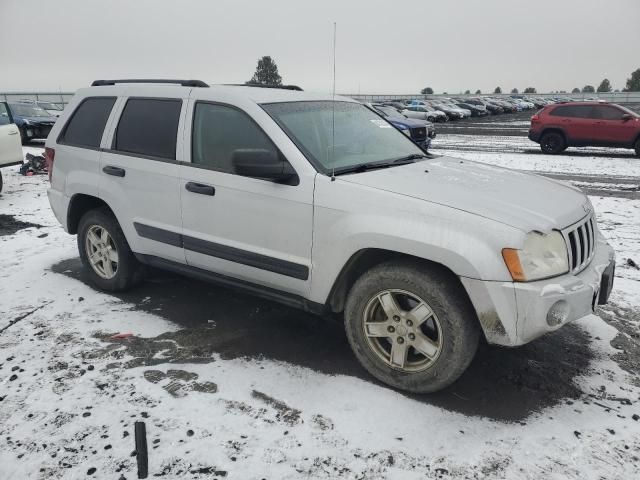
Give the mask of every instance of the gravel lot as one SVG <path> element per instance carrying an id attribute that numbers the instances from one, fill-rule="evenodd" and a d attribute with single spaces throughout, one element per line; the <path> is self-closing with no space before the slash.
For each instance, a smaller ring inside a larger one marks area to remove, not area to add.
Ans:
<path id="1" fill-rule="evenodd" d="M 374 382 L 358 365 L 351 354 L 341 324 L 204 283 L 160 272 L 150 272 L 147 282 L 132 292 L 115 296 L 97 292 L 87 284 L 78 260 L 74 237 L 65 234 L 48 208 L 45 177 L 21 177 L 14 166 L 2 170 L 6 185 L 0 200 L 0 479 L 53 478 L 136 478 L 132 422 L 146 421 L 151 478 L 295 479 L 299 478 L 482 479 L 522 478 L 629 479 L 640 476 L 640 268 L 640 212 L 640 161 L 627 151 L 600 149 L 569 149 L 565 156 L 549 157 L 537 153 L 537 146 L 521 136 L 502 133 L 523 128 L 521 115 L 491 117 L 506 124 L 488 133 L 450 131 L 459 125 L 439 126 L 433 152 L 540 173 L 574 183 L 587 191 L 598 213 L 598 222 L 617 252 L 616 284 L 610 304 L 594 315 L 516 350 L 482 346 L 470 369 L 450 388 L 435 395 L 409 396 Z M 120 340 L 111 336 L 123 332 L 134 335 Z"/>

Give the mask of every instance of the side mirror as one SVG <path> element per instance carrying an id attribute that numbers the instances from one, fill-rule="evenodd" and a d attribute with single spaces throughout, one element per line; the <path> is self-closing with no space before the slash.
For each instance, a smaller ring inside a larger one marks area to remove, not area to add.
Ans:
<path id="1" fill-rule="evenodd" d="M 290 163 L 283 159 L 273 151 L 264 149 L 237 149 L 232 154 L 231 159 L 235 174 L 244 176 L 268 180 L 279 183 L 283 183 L 291 185 L 299 185 L 299 178 Z"/>
<path id="2" fill-rule="evenodd" d="M 622 115 L 621 119 L 625 122 L 632 119 L 633 118 L 631 114 L 626 113 Z"/>

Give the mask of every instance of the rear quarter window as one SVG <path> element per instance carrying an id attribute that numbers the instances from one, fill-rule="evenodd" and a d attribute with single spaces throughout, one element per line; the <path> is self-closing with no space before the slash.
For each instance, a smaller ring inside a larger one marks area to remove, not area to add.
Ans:
<path id="1" fill-rule="evenodd" d="M 130 98 L 123 109 L 116 132 L 113 149 L 117 151 L 164 159 L 175 160 L 178 127 L 182 101 L 178 99 L 164 99 Z"/>
<path id="2" fill-rule="evenodd" d="M 93 97 L 84 99 L 78 106 L 65 126 L 57 143 L 74 146 L 92 148 L 99 148 L 104 130 L 108 119 L 117 97 Z"/>

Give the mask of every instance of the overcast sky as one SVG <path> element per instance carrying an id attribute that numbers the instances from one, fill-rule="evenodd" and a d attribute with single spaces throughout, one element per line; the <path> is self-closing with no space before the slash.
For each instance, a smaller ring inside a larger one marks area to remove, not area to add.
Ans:
<path id="1" fill-rule="evenodd" d="M 250 79 L 260 56 L 272 55 L 285 82 L 299 85 L 308 90 L 327 91 L 331 90 L 333 21 L 337 22 L 337 91 L 344 93 L 415 93 L 429 85 L 437 92 L 488 91 L 499 85 L 505 90 L 533 86 L 542 91 L 597 85 L 606 76 L 615 88 L 621 89 L 632 71 L 640 67 L 640 0 L 457 0 L 396 0 L 263 0 L 0 0 L 0 91 L 54 90 L 72 91 L 100 78 L 164 77 L 201 79 L 213 83 L 238 83 Z"/>

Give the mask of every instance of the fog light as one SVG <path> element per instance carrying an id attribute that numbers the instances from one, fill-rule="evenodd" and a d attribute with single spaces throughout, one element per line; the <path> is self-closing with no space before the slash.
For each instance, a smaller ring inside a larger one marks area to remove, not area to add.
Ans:
<path id="1" fill-rule="evenodd" d="M 568 303 L 564 300 L 560 300 L 555 303 L 551 307 L 547 314 L 546 320 L 549 326 L 553 327 L 561 324 L 565 322 L 569 316 L 570 311 L 570 307 Z"/>

